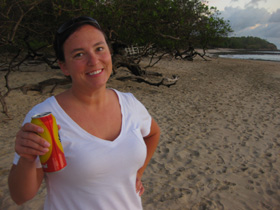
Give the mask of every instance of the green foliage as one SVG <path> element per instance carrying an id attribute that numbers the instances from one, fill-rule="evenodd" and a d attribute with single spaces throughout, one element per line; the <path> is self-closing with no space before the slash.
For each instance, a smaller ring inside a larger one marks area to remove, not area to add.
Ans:
<path id="1" fill-rule="evenodd" d="M 174 49 L 185 49 L 192 46 L 207 47 L 208 43 L 220 37 L 227 36 L 228 32 L 232 31 L 228 22 L 219 17 L 219 14 L 216 8 L 210 8 L 203 4 L 198 0 L 136 0 L 134 1 L 128 0 L 52 0 L 10 0 L 1 2 L 0 36 L 1 40 L 0 45 L 10 42 L 22 47 L 22 39 L 24 38 L 29 41 L 36 40 L 41 40 L 42 43 L 51 44 L 58 26 L 67 20 L 73 17 L 83 15 L 87 15 L 97 19 L 105 32 L 111 41 L 124 43 L 128 45 L 137 44 L 143 46 L 152 44 L 161 50 L 170 51 L 174 51 Z"/>
<path id="2" fill-rule="evenodd" d="M 239 49 L 258 50 L 277 50 L 277 47 L 273 44 L 263 39 L 256 37 L 249 36 L 247 37 L 242 36 L 244 37 L 230 37 L 221 38 L 211 42 L 210 45 L 211 47 L 228 48 Z"/>
<path id="3" fill-rule="evenodd" d="M 45 42 L 40 40 L 33 40 L 35 39 L 31 40 L 30 41 L 29 43 L 31 48 L 34 49 L 38 49 L 43 47 L 48 46 L 48 43 Z"/>

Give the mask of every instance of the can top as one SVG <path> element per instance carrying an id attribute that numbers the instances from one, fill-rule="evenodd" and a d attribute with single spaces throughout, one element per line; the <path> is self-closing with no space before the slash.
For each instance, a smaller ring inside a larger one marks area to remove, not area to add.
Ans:
<path id="1" fill-rule="evenodd" d="M 41 118 L 47 116 L 51 114 L 51 112 L 46 112 L 38 114 L 32 116 L 32 119 Z"/>

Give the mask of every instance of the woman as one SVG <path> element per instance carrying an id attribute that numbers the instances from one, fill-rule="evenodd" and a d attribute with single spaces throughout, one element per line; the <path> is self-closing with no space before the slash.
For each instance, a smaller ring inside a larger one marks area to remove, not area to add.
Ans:
<path id="1" fill-rule="evenodd" d="M 49 98 L 45 101 L 37 105 L 27 114 L 22 127 L 16 135 L 15 148 L 16 153 L 13 165 L 9 175 L 9 186 L 12 199 L 18 204 L 22 204 L 35 196 L 45 176 L 47 188 L 47 194 L 44 209 L 122 209 L 142 209 L 141 199 L 144 189 L 141 180 L 142 175 L 158 144 L 160 133 L 159 127 L 149 114 L 143 105 L 130 93 L 122 93 L 116 90 L 105 88 L 112 71 L 112 63 L 110 51 L 104 34 L 96 20 L 89 17 L 79 17 L 65 23 L 57 31 L 54 46 L 59 65 L 64 74 L 72 78 L 72 87 L 61 94 Z M 44 155 L 48 150 L 49 144 L 42 138 L 34 133 L 42 133 L 42 128 L 30 123 L 32 116 L 44 112 L 51 112 L 55 116 L 60 127 L 60 136 L 66 158 L 67 166 L 63 170 L 53 173 L 44 173 L 37 155 Z"/>

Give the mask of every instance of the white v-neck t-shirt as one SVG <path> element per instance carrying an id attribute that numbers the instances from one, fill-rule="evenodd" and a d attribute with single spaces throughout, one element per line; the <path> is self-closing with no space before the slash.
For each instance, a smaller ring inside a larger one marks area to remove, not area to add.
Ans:
<path id="1" fill-rule="evenodd" d="M 114 90 L 118 96 L 120 107 L 121 105 L 122 121 L 121 132 L 117 138 L 113 141 L 104 140 L 94 136 L 85 131 L 68 116 L 56 101 L 55 97 L 50 97 L 43 102 L 35 106 L 27 115 L 23 123 L 30 122 L 33 115 L 45 112 L 52 112 L 61 128 L 59 132 L 66 159 L 67 165 L 64 169 L 58 172 L 50 173 L 45 173 L 45 179 L 47 187 L 47 195 L 45 201 L 44 209 L 49 210 L 132 210 L 142 209 L 141 198 L 136 192 L 136 176 L 138 169 L 142 167 L 147 154 L 146 147 L 143 137 L 147 136 L 150 132 L 151 122 L 151 117 L 145 107 L 130 93 L 124 93 Z M 15 153 L 14 164 L 17 164 L 19 156 Z M 38 158 L 36 159 L 37 167 L 42 167 Z"/>

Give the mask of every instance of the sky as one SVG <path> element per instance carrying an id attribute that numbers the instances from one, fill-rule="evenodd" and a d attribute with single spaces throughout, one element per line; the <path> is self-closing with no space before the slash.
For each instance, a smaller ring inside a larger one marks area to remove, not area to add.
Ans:
<path id="1" fill-rule="evenodd" d="M 226 20 L 229 20 L 231 26 L 234 31 L 230 36 L 235 36 L 239 37 L 242 36 L 252 36 L 261 38 L 266 40 L 276 45 L 280 51 L 280 0 L 203 0 L 201 1 L 207 4 L 207 5 L 216 7 L 221 13 L 220 17 L 222 17 Z"/>

